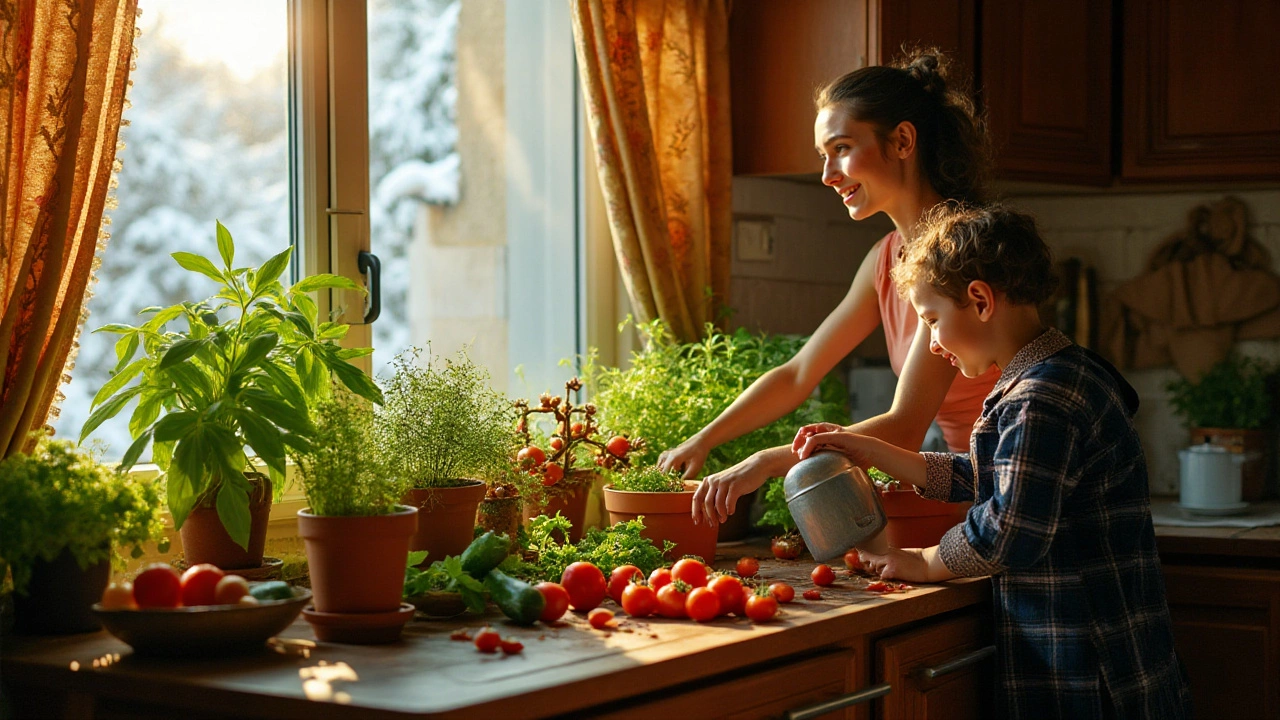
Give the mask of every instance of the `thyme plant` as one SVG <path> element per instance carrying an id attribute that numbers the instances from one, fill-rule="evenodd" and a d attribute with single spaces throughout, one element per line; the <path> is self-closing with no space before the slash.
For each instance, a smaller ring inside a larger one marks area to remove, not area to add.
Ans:
<path id="1" fill-rule="evenodd" d="M 406 486 L 390 472 L 381 453 L 373 452 L 374 438 L 374 413 L 371 403 L 338 388 L 331 398 L 320 403 L 314 411 L 314 433 L 308 449 L 292 452 L 311 513 L 323 516 L 367 516 L 388 514 L 395 511 Z"/>

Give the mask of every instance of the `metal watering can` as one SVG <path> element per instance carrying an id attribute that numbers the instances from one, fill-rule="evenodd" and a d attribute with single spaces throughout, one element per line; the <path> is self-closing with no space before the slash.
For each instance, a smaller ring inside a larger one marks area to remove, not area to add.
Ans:
<path id="1" fill-rule="evenodd" d="M 886 518 L 874 483 L 863 470 L 855 466 L 842 454 L 830 451 L 816 453 L 796 464 L 787 474 L 784 481 L 785 500 L 807 546 L 817 562 L 826 562 L 842 556 L 848 549 L 879 532 L 886 525 Z"/>

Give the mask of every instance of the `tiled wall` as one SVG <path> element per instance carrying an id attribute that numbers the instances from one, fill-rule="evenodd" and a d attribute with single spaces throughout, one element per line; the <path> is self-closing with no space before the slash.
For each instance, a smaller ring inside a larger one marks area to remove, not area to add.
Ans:
<path id="1" fill-rule="evenodd" d="M 735 246 L 733 290 L 735 324 L 774 332 L 811 333 L 845 293 L 864 254 L 891 226 L 883 214 L 858 224 L 851 221 L 833 191 L 815 182 L 737 177 L 734 186 L 734 210 L 738 219 L 773 219 L 773 260 L 740 260 Z M 1280 189 L 1231 192 L 1209 190 L 1192 192 L 1007 195 L 1007 202 L 1036 215 L 1043 235 L 1058 257 L 1077 256 L 1097 269 L 1100 299 L 1122 282 L 1139 274 L 1150 252 L 1165 238 L 1183 228 L 1187 212 L 1195 205 L 1214 202 L 1229 194 L 1241 198 L 1249 209 L 1249 235 L 1270 250 L 1275 267 L 1280 268 Z M 1187 444 L 1186 430 L 1172 413 L 1163 387 L 1177 375 L 1171 368 L 1125 372 L 1143 400 L 1136 421 L 1147 455 L 1153 493 L 1174 495 L 1178 487 L 1177 449 Z M 1280 361 L 1280 341 L 1243 342 L 1239 348 L 1246 353 Z M 871 338 L 858 351 L 872 357 L 883 353 L 883 338 Z M 1273 476 L 1271 493 L 1279 489 Z"/>

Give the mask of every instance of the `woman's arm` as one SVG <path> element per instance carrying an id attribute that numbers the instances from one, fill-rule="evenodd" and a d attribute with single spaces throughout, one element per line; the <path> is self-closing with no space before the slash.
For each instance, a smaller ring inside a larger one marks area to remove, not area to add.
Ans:
<path id="1" fill-rule="evenodd" d="M 907 450 L 918 450 L 923 443 L 926 432 L 942 404 L 958 370 L 945 360 L 929 351 L 930 331 L 922 320 L 919 325 L 897 384 L 891 409 L 886 413 L 857 423 L 849 428 L 852 432 L 879 438 Z"/>

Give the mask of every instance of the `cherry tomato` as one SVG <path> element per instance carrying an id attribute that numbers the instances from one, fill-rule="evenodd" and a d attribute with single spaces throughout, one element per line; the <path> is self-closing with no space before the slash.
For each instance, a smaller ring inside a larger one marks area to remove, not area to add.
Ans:
<path id="1" fill-rule="evenodd" d="M 797 558 L 804 549 L 803 542 L 798 536 L 779 536 L 773 538 L 771 542 L 771 550 L 775 557 L 779 559 L 792 560 Z"/>
<path id="2" fill-rule="evenodd" d="M 622 593 L 621 604 L 625 612 L 632 617 L 641 618 L 651 615 L 657 608 L 658 604 L 657 595 L 653 588 L 644 584 L 634 583 L 627 586 Z"/>
<path id="3" fill-rule="evenodd" d="M 563 478 L 564 472 L 562 467 L 557 464 L 552 464 L 544 466 L 543 473 L 542 484 L 545 486 L 551 486 L 556 484 Z"/>
<path id="4" fill-rule="evenodd" d="M 516 455 L 517 461 L 522 467 L 532 467 L 542 465 L 546 460 L 545 452 L 541 449 L 535 446 L 527 446 L 519 450 Z"/>
<path id="5" fill-rule="evenodd" d="M 180 577 L 181 589 L 180 593 L 182 606 L 191 606 L 212 605 L 216 603 L 216 588 L 219 582 L 224 576 L 223 571 L 212 564 L 203 563 L 189 567 Z"/>
<path id="6" fill-rule="evenodd" d="M 575 611 L 586 612 L 598 606 L 606 594 L 607 584 L 603 574 L 596 566 L 588 562 L 576 562 L 569 565 L 562 575 L 561 582 L 569 596 L 569 604 Z"/>
<path id="7" fill-rule="evenodd" d="M 768 587 L 768 591 L 778 602 L 783 604 L 791 602 L 794 598 L 795 592 L 792 586 L 784 582 L 775 582 Z"/>
<path id="8" fill-rule="evenodd" d="M 622 436 L 614 436 L 608 440 L 606 447 L 609 452 L 615 456 L 620 458 L 626 456 L 630 449 L 630 444 L 627 438 Z"/>
<path id="9" fill-rule="evenodd" d="M 596 629 L 601 630 L 616 626 L 614 619 L 614 613 L 610 610 L 603 608 L 595 608 L 588 613 L 588 621 L 591 626 Z"/>
<path id="10" fill-rule="evenodd" d="M 737 574 L 742 577 L 754 577 L 759 571 L 760 566 L 758 560 L 753 557 L 742 557 L 737 561 L 736 568 Z"/>
<path id="11" fill-rule="evenodd" d="M 666 568 L 656 568 L 650 575 L 648 579 L 649 586 L 656 592 L 660 591 L 662 587 L 672 582 L 672 574 L 670 569 Z"/>
<path id="12" fill-rule="evenodd" d="M 134 599 L 132 584 L 126 581 L 118 583 L 111 583 L 105 589 L 100 602 L 104 609 L 112 610 L 125 609 L 136 609 L 137 605 Z"/>
<path id="13" fill-rule="evenodd" d="M 750 596 L 747 600 L 745 610 L 747 617 L 754 622 L 764 622 L 773 618 L 778 610 L 778 602 L 766 591 L 762 594 L 758 591 Z"/>
<path id="14" fill-rule="evenodd" d="M 829 565 L 822 564 L 815 567 L 811 573 L 811 578 L 815 585 L 822 586 L 827 586 L 832 584 L 835 580 L 835 573 Z"/>
<path id="15" fill-rule="evenodd" d="M 685 608 L 687 616 L 698 622 L 708 622 L 720 614 L 721 606 L 720 599 L 716 592 L 706 587 L 698 587 L 692 589 L 687 596 Z"/>
<path id="16" fill-rule="evenodd" d="M 512 638 L 507 638 L 500 641 L 500 648 L 505 655 L 512 655 L 521 653 L 524 647 L 522 643 Z"/>
<path id="17" fill-rule="evenodd" d="M 892 587 L 888 584 L 882 581 L 874 581 L 867 585 L 866 590 L 874 592 L 888 592 L 892 590 Z"/>
<path id="18" fill-rule="evenodd" d="M 181 578 L 171 566 L 161 563 L 155 563 L 150 565 L 135 578 L 133 584 L 134 599 L 139 608 L 156 607 L 178 607 L 181 599 Z"/>
<path id="19" fill-rule="evenodd" d="M 584 435 L 585 429 L 583 424 L 579 422 L 576 422 L 571 425 L 571 435 L 574 437 L 579 437 Z"/>
<path id="20" fill-rule="evenodd" d="M 481 652 L 488 653 L 495 653 L 501 644 L 501 639 L 499 633 L 486 626 L 475 635 L 474 642 L 475 647 Z"/>
<path id="21" fill-rule="evenodd" d="M 718 575 L 710 580 L 707 587 L 716 593 L 720 601 L 720 609 L 723 614 L 731 614 L 742 615 L 745 599 L 742 583 L 736 578 L 729 575 Z"/>
<path id="22" fill-rule="evenodd" d="M 705 587 L 708 580 L 707 567 L 701 562 L 691 558 L 685 558 L 676 562 L 671 569 L 671 575 L 674 580 L 680 580 L 693 587 Z"/>
<path id="23" fill-rule="evenodd" d="M 815 601 L 821 599 L 821 593 L 819 589 L 813 588 L 803 592 L 803 598 L 807 600 Z"/>
<path id="24" fill-rule="evenodd" d="M 233 574 L 223 575 L 216 585 L 214 593 L 214 603 L 220 605 L 237 603 L 243 597 L 248 595 L 249 589 L 248 583 L 243 577 Z"/>
<path id="25" fill-rule="evenodd" d="M 628 564 L 619 566 L 612 571 L 608 585 L 608 596 L 616 602 L 620 603 L 622 595 L 627 586 L 631 583 L 633 578 L 637 576 L 641 579 L 644 577 L 642 571 L 638 567 Z"/>
<path id="26" fill-rule="evenodd" d="M 564 440 L 558 436 L 550 439 L 549 446 L 553 451 L 557 451 L 561 450 L 564 446 Z"/>
<path id="27" fill-rule="evenodd" d="M 847 568 L 850 572 L 858 572 L 864 570 L 857 549 L 851 549 L 844 554 L 844 561 Z"/>
<path id="28" fill-rule="evenodd" d="M 558 620 L 568 609 L 570 597 L 566 589 L 558 583 L 544 582 L 537 583 L 535 587 L 544 598 L 544 608 L 539 618 L 541 622 L 549 624 Z"/>
<path id="29" fill-rule="evenodd" d="M 682 581 L 676 580 L 656 591 L 658 604 L 657 611 L 660 616 L 671 618 L 681 618 L 686 617 L 686 602 L 690 587 Z"/>

